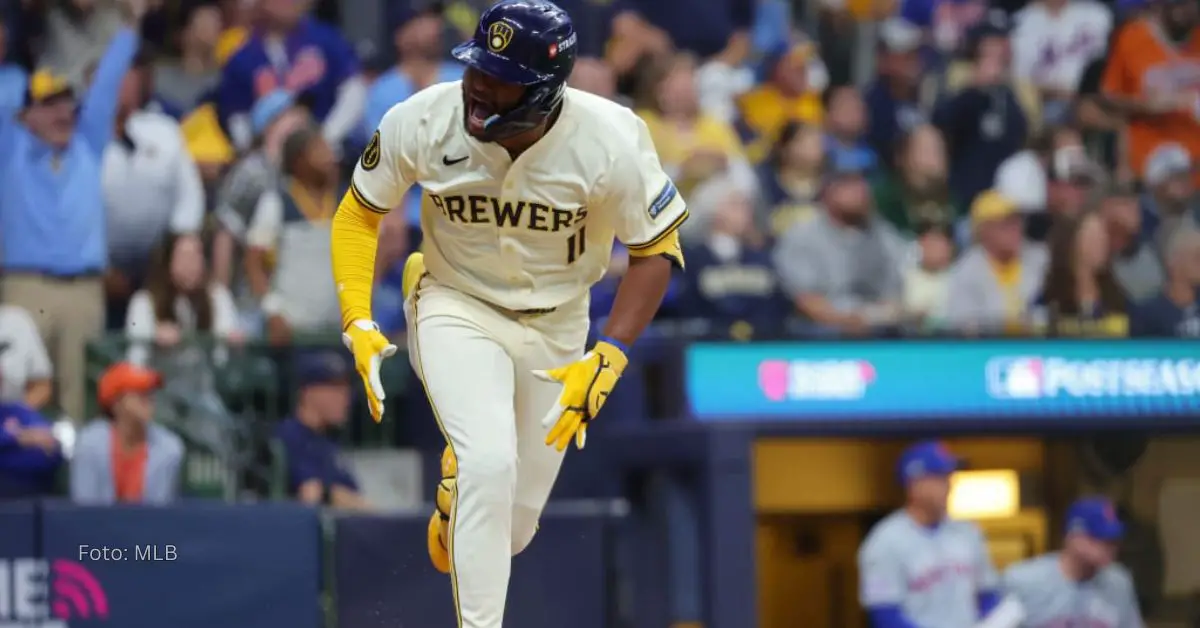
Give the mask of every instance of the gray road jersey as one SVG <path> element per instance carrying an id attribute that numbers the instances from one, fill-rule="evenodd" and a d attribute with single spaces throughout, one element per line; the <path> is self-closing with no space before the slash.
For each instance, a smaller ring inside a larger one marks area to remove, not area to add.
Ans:
<path id="1" fill-rule="evenodd" d="M 1024 628 L 1142 628 L 1143 624 L 1131 579 L 1127 571 L 1119 565 L 1110 565 L 1087 582 L 1079 583 L 1068 580 L 1061 571 L 1056 552 L 1017 563 L 1005 571 L 1002 584 L 1006 594 L 1016 597 L 1025 609 L 1026 618 Z"/>
<path id="2" fill-rule="evenodd" d="M 860 601 L 865 608 L 894 605 L 899 606 L 907 618 L 921 628 L 970 628 L 978 619 L 977 597 L 980 592 L 997 590 L 998 577 L 991 563 L 982 534 L 974 523 L 947 520 L 935 529 L 920 526 L 903 511 L 897 511 L 881 521 L 871 530 L 859 551 Z"/>

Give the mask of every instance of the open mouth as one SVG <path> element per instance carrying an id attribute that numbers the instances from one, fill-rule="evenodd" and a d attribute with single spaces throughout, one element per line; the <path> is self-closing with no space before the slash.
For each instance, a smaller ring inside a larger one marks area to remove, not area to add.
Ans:
<path id="1" fill-rule="evenodd" d="M 476 131 L 481 131 L 486 128 L 488 120 L 495 115 L 495 108 L 486 102 L 475 97 L 468 97 L 467 102 L 467 117 L 469 126 Z"/>

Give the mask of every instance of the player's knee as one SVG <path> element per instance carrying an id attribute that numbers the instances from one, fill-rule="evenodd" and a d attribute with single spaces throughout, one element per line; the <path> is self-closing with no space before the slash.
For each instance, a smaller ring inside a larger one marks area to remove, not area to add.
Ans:
<path id="1" fill-rule="evenodd" d="M 540 512 L 535 509 L 515 505 L 513 514 L 512 525 L 511 555 L 515 556 L 525 550 L 532 541 L 537 532 Z"/>
<path id="2" fill-rule="evenodd" d="M 515 485 L 517 462 L 515 453 L 496 451 L 474 451 L 464 455 L 460 454 L 458 458 L 458 473 L 460 490 L 464 484 L 487 489 L 489 495 L 497 497 L 506 496 L 511 500 L 512 490 Z"/>

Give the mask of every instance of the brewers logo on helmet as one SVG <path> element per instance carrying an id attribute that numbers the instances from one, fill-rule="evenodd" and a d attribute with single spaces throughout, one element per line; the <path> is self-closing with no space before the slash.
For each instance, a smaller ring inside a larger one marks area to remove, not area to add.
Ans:
<path id="1" fill-rule="evenodd" d="M 491 116 L 486 128 L 488 142 L 510 137 L 536 127 L 559 106 L 562 100 L 566 82 L 574 66 L 577 37 L 572 21 L 566 12 L 548 0 L 502 0 L 482 13 L 473 39 L 455 47 L 452 53 L 454 57 L 471 68 L 503 82 L 526 87 L 525 95 L 515 107 Z"/>

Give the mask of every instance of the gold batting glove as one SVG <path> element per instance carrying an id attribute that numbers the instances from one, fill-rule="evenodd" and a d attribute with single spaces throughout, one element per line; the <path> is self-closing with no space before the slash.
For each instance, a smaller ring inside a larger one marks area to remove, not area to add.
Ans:
<path id="1" fill-rule="evenodd" d="M 377 324 L 372 321 L 359 319 L 348 326 L 342 336 L 343 343 L 353 354 L 356 370 L 363 380 L 371 414 L 376 423 L 382 422 L 383 402 L 386 397 L 380 376 L 380 368 L 384 358 L 390 357 L 396 353 L 397 347 L 384 336 Z"/>
<path id="2" fill-rule="evenodd" d="M 577 448 L 581 449 L 585 446 L 587 424 L 598 414 L 627 365 L 628 361 L 624 351 L 614 343 L 601 340 L 581 360 L 568 365 L 547 371 L 535 370 L 533 374 L 544 381 L 561 383 L 563 387 L 560 397 L 542 421 L 543 426 L 550 429 L 544 441 L 546 445 L 555 447 L 559 451 L 564 451 L 574 437 Z"/>

